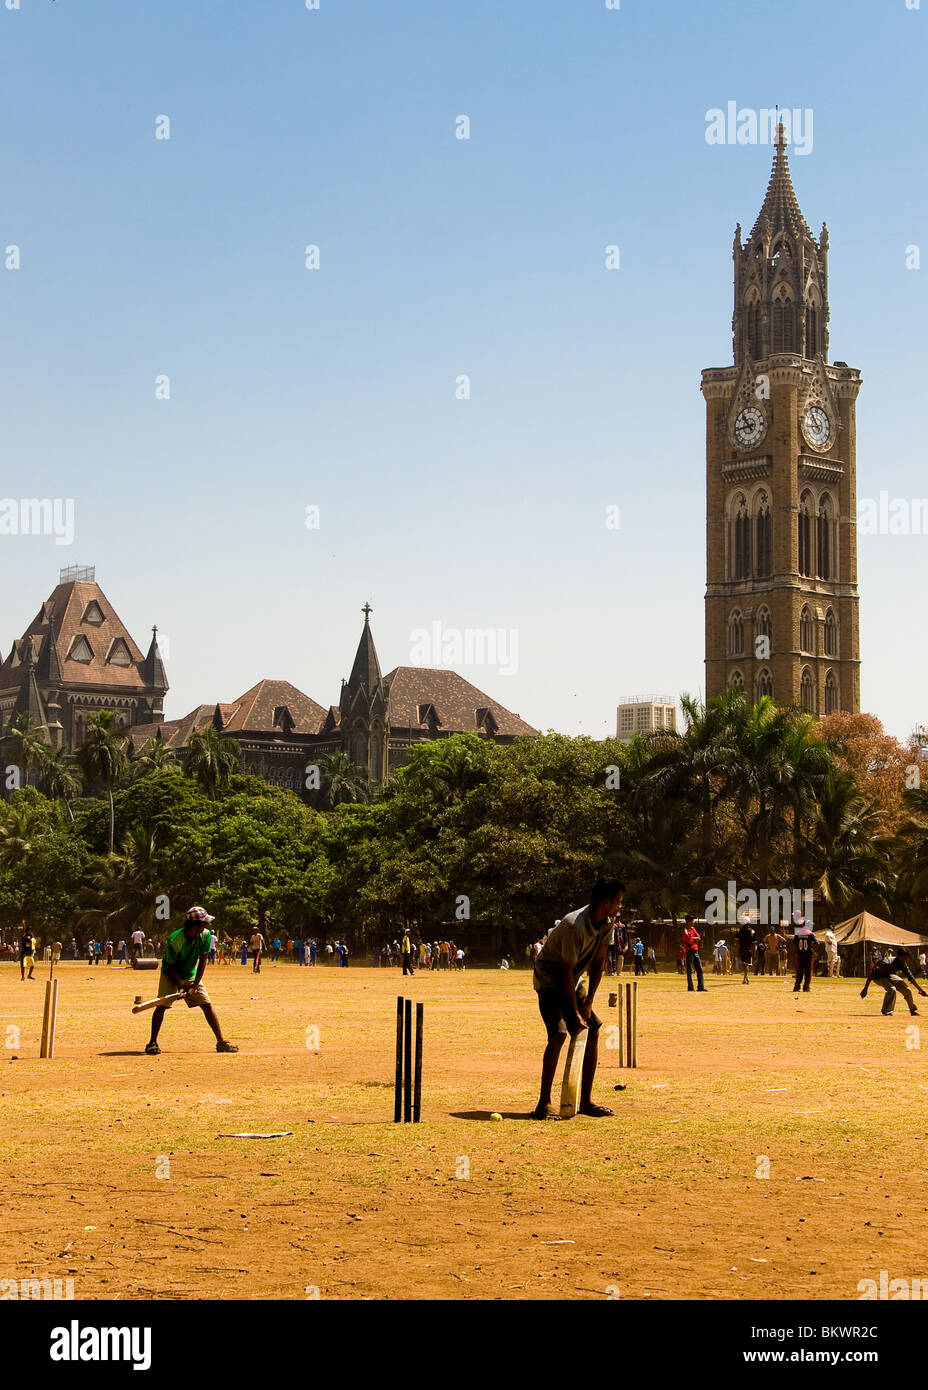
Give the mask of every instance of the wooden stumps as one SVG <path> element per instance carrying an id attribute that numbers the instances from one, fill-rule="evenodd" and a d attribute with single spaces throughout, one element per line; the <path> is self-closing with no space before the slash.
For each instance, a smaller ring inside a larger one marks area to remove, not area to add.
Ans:
<path id="1" fill-rule="evenodd" d="M 618 1007 L 619 1011 L 618 1026 L 619 1031 L 618 1046 L 619 1056 L 618 1063 L 620 1067 L 637 1068 L 637 1033 L 638 987 L 637 981 L 629 981 L 619 985 L 618 992 Z"/>
<path id="2" fill-rule="evenodd" d="M 394 1111 L 394 1123 L 419 1123 L 421 1114 L 422 1068 L 423 1050 L 424 1004 L 417 1002 L 415 1017 L 415 1051 L 413 1051 L 412 1002 L 399 995 L 397 999 L 396 1022 L 396 1057 Z"/>
<path id="3" fill-rule="evenodd" d="M 397 998 L 396 1015 L 396 1049 L 395 1072 L 395 1095 L 394 1122 L 399 1123 L 402 1119 L 402 1087 L 403 1065 L 403 1026 L 404 1002 L 401 995 Z"/>
<path id="4" fill-rule="evenodd" d="M 51 976 L 46 983 L 45 1000 L 41 1038 L 40 1057 L 45 1058 L 53 1058 L 54 1051 L 58 990 L 59 981 Z"/>
<path id="5" fill-rule="evenodd" d="M 416 1006 L 415 1075 L 413 1105 L 413 1123 L 420 1123 L 421 1105 L 423 1042 L 424 1016 L 424 1004 L 420 1002 Z"/>

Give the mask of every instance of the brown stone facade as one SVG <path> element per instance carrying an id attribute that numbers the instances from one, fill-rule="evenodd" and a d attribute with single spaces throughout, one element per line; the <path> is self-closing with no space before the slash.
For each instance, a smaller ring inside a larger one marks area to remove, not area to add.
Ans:
<path id="1" fill-rule="evenodd" d="M 769 693 L 779 705 L 798 704 L 815 714 L 860 710 L 856 519 L 856 400 L 862 383 L 859 371 L 840 362 L 828 364 L 827 229 L 816 240 L 808 230 L 793 192 L 781 129 L 770 187 L 758 222 L 743 246 L 739 227 L 735 241 L 734 366 L 704 370 L 701 387 L 706 403 L 707 584 L 705 602 L 707 699 L 739 684 L 755 699 Z"/>

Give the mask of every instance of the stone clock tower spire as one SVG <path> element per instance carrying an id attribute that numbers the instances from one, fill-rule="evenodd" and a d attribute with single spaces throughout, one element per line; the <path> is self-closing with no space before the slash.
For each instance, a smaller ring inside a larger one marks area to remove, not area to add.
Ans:
<path id="1" fill-rule="evenodd" d="M 738 226 L 734 244 L 733 367 L 705 369 L 701 388 L 707 404 L 707 515 L 706 690 L 708 699 L 733 686 L 742 686 L 753 700 L 769 694 L 780 705 L 796 704 L 815 714 L 859 710 L 859 654 L 856 537 L 856 400 L 861 384 L 860 372 L 841 362 L 828 364 L 827 227 L 816 241 L 801 212 L 790 175 L 783 124 L 779 125 L 771 177 L 761 211 L 745 244 Z"/>

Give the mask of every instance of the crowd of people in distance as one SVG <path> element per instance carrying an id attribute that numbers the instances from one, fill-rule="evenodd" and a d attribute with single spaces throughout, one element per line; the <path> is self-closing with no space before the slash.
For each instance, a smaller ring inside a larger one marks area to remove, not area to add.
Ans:
<path id="1" fill-rule="evenodd" d="M 371 965 L 376 968 L 401 967 L 404 975 L 414 974 L 416 969 L 431 971 L 438 970 L 464 970 L 466 966 L 466 951 L 454 942 L 446 939 L 431 941 L 414 938 L 404 931 L 403 936 L 373 947 L 371 953 Z"/>
<path id="2" fill-rule="evenodd" d="M 265 956 L 269 955 L 274 966 L 281 961 L 290 961 L 300 967 L 314 968 L 321 959 L 345 969 L 348 965 L 350 952 L 347 942 L 326 940 L 322 945 L 313 937 L 289 937 L 286 933 L 273 937 L 269 946 L 257 922 L 243 935 L 219 939 L 214 931 L 211 935 L 210 962 L 226 966 L 237 961 L 245 967 L 251 959 L 253 973 L 260 973 Z"/>

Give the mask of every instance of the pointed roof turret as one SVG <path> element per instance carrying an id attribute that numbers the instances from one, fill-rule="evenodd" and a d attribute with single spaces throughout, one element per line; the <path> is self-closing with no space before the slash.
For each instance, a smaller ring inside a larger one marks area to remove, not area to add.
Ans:
<path id="1" fill-rule="evenodd" d="M 13 715 L 27 713 L 34 727 L 42 732 L 46 742 L 50 741 L 48 732 L 46 711 L 38 687 L 36 676 L 36 659 L 33 642 L 31 636 L 24 640 L 22 651 L 22 669 L 18 693 L 13 708 Z"/>
<path id="2" fill-rule="evenodd" d="M 369 621 L 369 617 L 372 610 L 367 602 L 362 609 L 364 616 L 364 626 L 352 669 L 346 688 L 352 695 L 361 689 L 369 699 L 382 681 L 381 672 Z"/>
<path id="3" fill-rule="evenodd" d="M 41 646 L 38 657 L 36 674 L 40 681 L 56 686 L 62 682 L 62 674 L 52 617 L 49 612 L 48 617 L 48 627 L 45 633 L 41 635 Z"/>
<path id="4" fill-rule="evenodd" d="M 733 251 L 734 267 L 733 357 L 739 367 L 749 358 L 757 364 L 775 355 L 794 354 L 813 361 L 820 353 L 827 362 L 828 342 L 827 233 L 823 228 L 823 244 L 816 242 L 800 209 L 792 183 L 786 151 L 787 145 L 784 122 L 778 123 L 773 166 L 763 206 L 745 245 L 740 245 L 740 229 L 736 233 Z"/>
<path id="5" fill-rule="evenodd" d="M 793 187 L 786 150 L 787 144 L 784 125 L 781 121 L 778 126 L 773 166 L 764 202 L 750 235 L 751 242 L 759 235 L 765 224 L 772 236 L 784 230 L 798 240 L 804 237 L 812 238 L 812 234 L 803 216 Z"/>
<path id="6" fill-rule="evenodd" d="M 142 667 L 142 674 L 147 686 L 164 694 L 169 688 L 163 663 L 157 641 L 157 626 L 153 626 L 151 643 Z"/>

